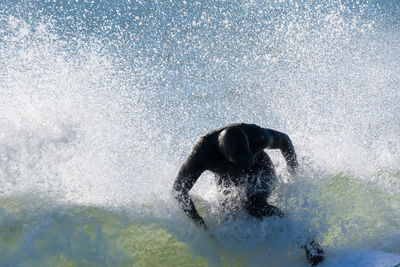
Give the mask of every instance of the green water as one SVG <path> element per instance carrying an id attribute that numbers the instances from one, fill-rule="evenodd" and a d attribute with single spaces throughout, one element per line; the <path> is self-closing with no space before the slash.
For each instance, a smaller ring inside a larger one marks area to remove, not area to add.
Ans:
<path id="1" fill-rule="evenodd" d="M 341 245 L 362 246 L 364 242 L 376 240 L 385 235 L 396 231 L 400 225 L 398 218 L 400 218 L 399 206 L 400 202 L 400 195 L 387 192 L 371 185 L 366 185 L 358 181 L 353 180 L 348 176 L 338 175 L 333 177 L 325 177 L 323 181 L 323 185 L 319 185 L 321 192 L 321 200 L 327 207 L 325 214 L 326 218 L 326 225 L 322 239 L 324 244 L 331 245 Z M 392 247 L 393 252 L 400 253 L 400 247 L 396 248 Z M 318 225 L 317 220 L 314 224 Z"/>
<path id="2" fill-rule="evenodd" d="M 14 199 L 2 199 L 1 204 L 3 211 L 1 223 L 0 242 L 2 262 L 18 263 L 19 266 L 158 266 L 173 266 L 177 265 L 190 266 L 207 266 L 206 260 L 191 253 L 188 244 L 179 241 L 165 230 L 153 225 L 144 225 L 115 212 L 99 207 L 89 207 L 79 206 L 69 207 L 60 212 L 51 211 L 54 214 L 43 212 L 37 217 L 30 210 L 26 210 L 23 203 L 19 203 Z M 35 231 L 35 227 L 46 228 L 33 240 L 28 240 Z M 50 216 L 50 218 L 42 218 L 42 216 Z"/>
<path id="3" fill-rule="evenodd" d="M 228 243 L 233 241 L 220 236 L 213 239 L 206 237 L 199 241 L 195 241 L 201 234 L 178 212 L 172 215 L 183 221 L 183 235 L 173 227 L 169 227 L 168 223 L 151 219 L 151 212 L 144 217 L 127 209 L 114 209 L 98 206 L 68 205 L 26 195 L 3 197 L 0 201 L 0 259 L 4 266 L 216 266 L 254 266 L 254 257 L 264 253 L 268 255 L 268 246 L 276 242 L 279 235 L 275 234 L 263 246 L 251 244 L 251 249 L 232 249 Z M 305 210 L 297 209 L 298 213 L 294 212 L 291 218 L 301 224 L 300 214 L 310 222 L 306 225 L 316 234 L 319 241 L 324 247 L 337 247 L 344 246 L 356 248 L 367 247 L 400 254 L 399 240 L 390 240 L 382 241 L 382 237 L 395 233 L 399 227 L 400 214 L 398 210 L 400 199 L 399 195 L 388 193 L 376 186 L 367 185 L 349 176 L 339 175 L 323 177 L 316 185 L 312 195 L 308 199 L 308 203 L 317 203 L 319 208 L 313 207 L 304 217 Z M 306 266 L 306 261 L 299 251 L 283 252 L 288 261 L 296 263 L 300 266 Z M 270 254 L 267 258 L 267 266 L 279 266 L 279 260 L 274 259 Z M 246 223 L 239 225 L 239 231 L 247 231 Z M 304 196 L 298 195 L 298 203 L 305 200 L 299 200 Z M 398 173 L 393 176 L 398 177 Z"/>

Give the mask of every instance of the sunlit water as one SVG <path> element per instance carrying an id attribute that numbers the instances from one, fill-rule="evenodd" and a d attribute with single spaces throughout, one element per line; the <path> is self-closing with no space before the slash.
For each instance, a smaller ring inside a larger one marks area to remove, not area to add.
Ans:
<path id="1" fill-rule="evenodd" d="M 317 1 L 302 3 L 295 1 L 160 1 L 137 1 L 120 2 L 108 1 L 20 1 L 0 1 L 0 265 L 8 266 L 307 266 L 304 254 L 297 244 L 312 235 L 327 249 L 365 248 L 400 254 L 400 118 L 400 30 L 400 4 L 396 1 Z M 278 150 L 269 153 L 276 167 L 280 183 L 271 201 L 287 214 L 287 219 L 270 218 L 261 222 L 245 216 L 224 224 L 217 206 L 217 193 L 211 173 L 203 174 L 191 193 L 210 228 L 213 238 L 193 226 L 170 198 L 171 186 L 182 163 L 196 141 L 205 132 L 232 122 L 249 122 L 288 133 L 294 143 L 303 171 L 297 178 L 288 176 L 283 159 Z"/>

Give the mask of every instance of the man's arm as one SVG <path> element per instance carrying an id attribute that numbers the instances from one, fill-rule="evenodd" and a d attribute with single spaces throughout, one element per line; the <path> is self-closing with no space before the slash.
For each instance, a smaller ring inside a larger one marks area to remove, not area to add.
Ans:
<path id="1" fill-rule="evenodd" d="M 284 133 L 275 130 L 269 129 L 262 129 L 263 133 L 261 138 L 262 140 L 262 149 L 268 148 L 271 149 L 280 149 L 284 157 L 288 167 L 288 169 L 291 174 L 295 174 L 297 172 L 298 164 L 296 154 L 292 143 L 288 135 Z"/>
<path id="2" fill-rule="evenodd" d="M 185 162 L 181 168 L 175 181 L 173 186 L 174 196 L 180 206 L 188 217 L 193 220 L 196 224 L 206 228 L 203 218 L 199 215 L 192 200 L 188 194 L 191 189 L 203 171 L 200 163 L 193 157 L 189 157 Z"/>

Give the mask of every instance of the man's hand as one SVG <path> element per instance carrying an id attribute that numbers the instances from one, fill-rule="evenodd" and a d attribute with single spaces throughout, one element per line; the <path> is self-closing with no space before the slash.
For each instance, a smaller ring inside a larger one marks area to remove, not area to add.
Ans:
<path id="1" fill-rule="evenodd" d="M 204 230 L 208 237 L 212 240 L 216 239 L 215 238 L 215 237 L 209 230 L 209 228 L 204 222 L 200 225 L 199 225 L 202 229 L 203 230 Z"/>
<path id="2" fill-rule="evenodd" d="M 205 230 L 205 231 L 208 230 L 208 226 L 205 223 L 202 217 L 201 218 L 199 214 L 197 217 L 193 218 L 192 218 L 198 227 L 199 227 Z"/>

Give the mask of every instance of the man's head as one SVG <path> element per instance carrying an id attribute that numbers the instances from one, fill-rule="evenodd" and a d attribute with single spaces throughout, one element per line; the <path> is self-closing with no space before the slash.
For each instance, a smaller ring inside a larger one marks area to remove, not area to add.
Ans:
<path id="1" fill-rule="evenodd" d="M 231 162 L 246 165 L 250 164 L 253 160 L 253 155 L 250 150 L 248 137 L 242 129 L 238 127 L 228 127 L 222 131 L 219 135 L 218 140 L 219 148 L 222 154 Z"/>

